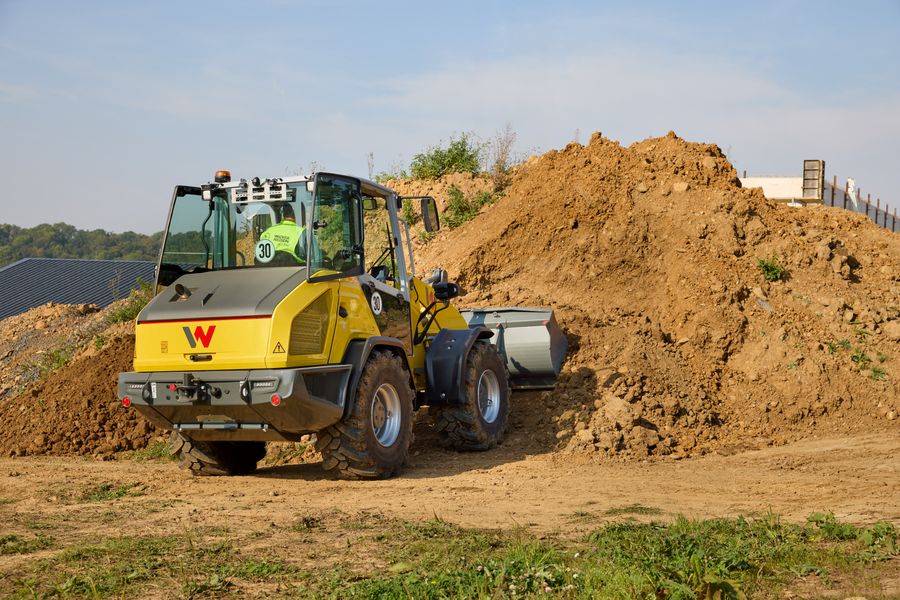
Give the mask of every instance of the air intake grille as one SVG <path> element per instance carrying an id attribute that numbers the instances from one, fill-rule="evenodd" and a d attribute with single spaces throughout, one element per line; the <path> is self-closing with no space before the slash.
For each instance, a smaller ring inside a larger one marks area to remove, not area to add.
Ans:
<path id="1" fill-rule="evenodd" d="M 292 323 L 289 350 L 289 354 L 296 355 L 322 354 L 324 350 L 330 315 L 331 295 L 329 290 L 314 301 L 304 310 L 295 317 Z"/>

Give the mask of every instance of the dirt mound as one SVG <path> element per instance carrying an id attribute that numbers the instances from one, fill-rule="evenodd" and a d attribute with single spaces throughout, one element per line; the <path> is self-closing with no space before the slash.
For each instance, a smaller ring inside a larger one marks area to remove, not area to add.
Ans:
<path id="1" fill-rule="evenodd" d="M 563 376 L 553 392 L 517 394 L 514 425 L 543 444 L 557 444 L 566 451 L 635 456 L 662 455 L 692 456 L 716 450 L 723 453 L 861 427 L 896 426 L 899 326 L 897 305 L 900 246 L 896 235 L 849 211 L 822 207 L 793 208 L 767 201 L 759 189 L 741 189 L 736 172 L 716 145 L 687 143 L 672 133 L 625 148 L 594 133 L 588 146 L 574 144 L 533 159 L 521 168 L 504 197 L 482 216 L 454 231 L 444 232 L 419 252 L 419 270 L 443 266 L 467 293 L 459 303 L 462 307 L 527 306 L 555 308 L 570 344 Z M 770 259 L 774 250 L 787 269 L 785 279 L 772 284 L 764 279 L 756 257 Z"/>
<path id="2" fill-rule="evenodd" d="M 622 457 L 695 456 L 715 451 L 722 454 L 856 429 L 898 428 L 896 379 L 900 376 L 900 286 L 900 242 L 895 234 L 877 227 L 862 215 L 825 207 L 792 208 L 766 201 L 760 190 L 741 189 L 735 171 L 716 145 L 688 143 L 672 134 L 623 147 L 595 133 L 587 147 L 572 143 L 521 165 L 505 194 L 474 220 L 417 248 L 417 273 L 442 265 L 466 292 L 457 302 L 461 307 L 524 306 L 555 308 L 570 344 L 561 380 L 553 391 L 513 393 L 509 446 L 532 453 L 560 452 Z M 132 411 L 123 411 L 116 398 L 117 373 L 132 369 L 133 325 L 104 330 L 103 313 L 49 306 L 0 322 L 0 414 L 10 426 L 0 437 L 0 455 L 65 454 L 103 456 L 144 446 L 161 434 Z M 403 195 L 434 195 L 441 203 L 454 183 L 469 196 L 491 188 L 490 181 L 456 173 L 435 182 L 390 182 Z M 61 344 L 81 348 L 71 364 L 37 381 L 46 372 L 22 370 Z M 787 270 L 784 280 L 771 283 L 764 280 L 756 257 L 770 259 L 774 251 Z M 274 445 L 269 458 L 277 463 L 313 460 L 297 447 Z M 99 335 L 106 344 L 99 352 L 88 341 Z"/>
<path id="3" fill-rule="evenodd" d="M 125 410 L 115 396 L 119 372 L 131 370 L 134 346 L 134 335 L 128 335 L 113 340 L 100 351 L 48 375 L 44 380 L 31 385 L 28 392 L 0 404 L 0 418 L 11 425 L 0 438 L 0 455 L 9 456 L 38 455 L 89 455 L 99 457 L 110 457 L 116 452 L 143 448 L 161 432 L 133 411 Z"/>

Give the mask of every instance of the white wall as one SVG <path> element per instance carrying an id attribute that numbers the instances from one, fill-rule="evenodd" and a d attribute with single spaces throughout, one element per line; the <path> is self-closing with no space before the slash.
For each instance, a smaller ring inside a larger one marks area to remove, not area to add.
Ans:
<path id="1" fill-rule="evenodd" d="M 765 196 L 771 199 L 789 199 L 793 198 L 802 199 L 803 189 L 803 176 L 796 177 L 746 177 L 740 179 L 743 188 L 748 188 L 761 187 Z"/>

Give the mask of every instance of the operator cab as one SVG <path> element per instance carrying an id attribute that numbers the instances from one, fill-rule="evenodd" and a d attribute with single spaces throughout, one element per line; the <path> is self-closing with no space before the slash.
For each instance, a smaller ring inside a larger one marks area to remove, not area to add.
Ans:
<path id="1" fill-rule="evenodd" d="M 310 177 L 291 177 L 232 181 L 229 172 L 218 172 L 214 182 L 197 187 L 177 186 L 174 192 L 157 274 L 157 288 L 173 284 L 181 275 L 208 271 L 274 268 L 306 269 L 306 280 L 322 280 L 361 274 L 364 267 L 361 182 L 357 179 L 333 174 L 320 173 Z"/>

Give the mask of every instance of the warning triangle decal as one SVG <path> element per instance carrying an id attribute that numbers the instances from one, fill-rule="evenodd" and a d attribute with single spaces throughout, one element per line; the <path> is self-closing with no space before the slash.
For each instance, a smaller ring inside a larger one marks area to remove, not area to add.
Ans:
<path id="1" fill-rule="evenodd" d="M 285 353 L 285 351 L 283 347 L 280 343 L 277 343 L 275 348 L 272 353 Z"/>

